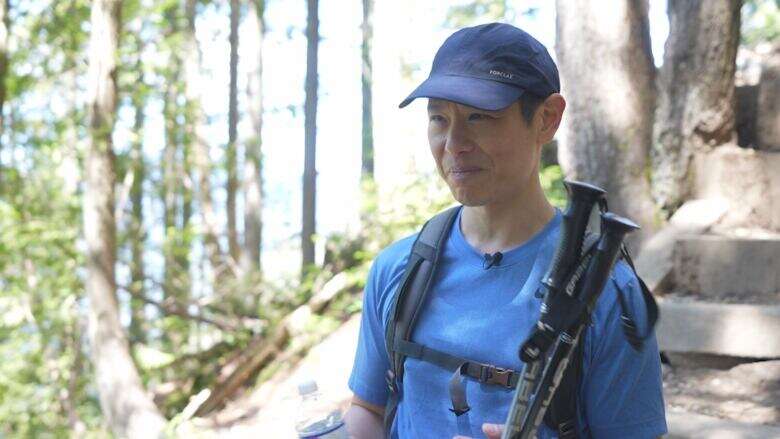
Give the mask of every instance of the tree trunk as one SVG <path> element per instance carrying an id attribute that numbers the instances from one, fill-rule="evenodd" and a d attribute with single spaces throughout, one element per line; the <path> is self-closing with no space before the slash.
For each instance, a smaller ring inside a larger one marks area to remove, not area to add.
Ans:
<path id="1" fill-rule="evenodd" d="M 230 51 L 230 58 L 229 65 L 230 73 L 229 96 L 228 129 L 228 142 L 226 150 L 227 192 L 226 210 L 227 214 L 227 226 L 229 253 L 234 262 L 239 262 L 239 247 L 236 220 L 236 194 L 238 187 L 237 164 L 237 135 L 238 113 L 237 90 L 238 56 L 238 30 L 240 15 L 240 5 L 238 0 L 230 0 L 230 33 L 229 37 Z"/>
<path id="2" fill-rule="evenodd" d="M 315 163 L 316 151 L 316 125 L 318 80 L 317 65 L 319 35 L 318 30 L 319 23 L 318 16 L 318 0 L 307 0 L 308 13 L 307 18 L 307 67 L 305 87 L 305 148 L 303 186 L 302 227 L 302 270 L 314 262 L 315 252 L 312 238 L 316 231 L 316 167 Z"/>
<path id="3" fill-rule="evenodd" d="M 611 210 L 631 218 L 643 227 L 642 233 L 632 234 L 631 244 L 639 244 L 656 226 L 654 219 L 655 207 L 651 198 L 647 172 L 654 104 L 654 69 L 650 44 L 646 2 L 622 0 L 612 3 L 608 15 L 592 2 L 581 0 L 557 0 L 556 49 L 564 91 L 568 106 L 565 117 L 564 137 L 559 144 L 559 159 L 566 177 L 589 182 L 600 186 L 607 190 Z"/>
<path id="4" fill-rule="evenodd" d="M 175 255 L 177 243 L 176 222 L 177 210 L 176 195 L 178 184 L 177 159 L 178 140 L 177 135 L 176 106 L 177 94 L 175 90 L 175 82 L 179 80 L 175 74 L 168 71 L 163 99 L 163 112 L 165 128 L 165 143 L 161 165 L 162 169 L 162 199 L 164 208 L 163 215 L 164 234 L 163 249 L 164 268 L 163 281 L 163 292 L 165 298 L 178 297 L 178 269 Z M 176 57 L 171 54 L 170 59 L 174 66 L 176 63 Z"/>
<path id="5" fill-rule="evenodd" d="M 132 98 L 135 111 L 135 117 L 133 131 L 135 138 L 133 142 L 132 157 L 132 164 L 133 182 L 130 193 L 130 197 L 132 205 L 132 216 L 128 229 L 131 251 L 131 283 L 129 287 L 131 291 L 130 306 L 131 310 L 130 337 L 131 342 L 145 342 L 146 336 L 144 309 L 144 303 L 134 296 L 145 296 L 144 283 L 145 279 L 143 251 L 146 234 L 143 222 L 143 183 L 145 179 L 145 168 L 144 157 L 142 148 L 143 144 L 144 109 L 145 99 L 134 93 Z M 143 49 L 139 39 L 137 50 L 139 55 L 136 65 L 136 69 L 139 74 L 138 83 L 144 84 L 143 68 L 140 55 Z"/>
<path id="6" fill-rule="evenodd" d="M 200 66 L 200 58 L 195 34 L 196 0 L 185 0 L 185 13 L 187 20 L 184 39 L 185 49 L 185 57 L 184 80 L 186 103 L 185 119 L 186 123 L 185 128 L 187 135 L 192 143 L 194 165 L 197 171 L 197 192 L 201 218 L 203 226 L 203 238 L 205 250 L 210 264 L 213 278 L 218 279 L 224 271 L 224 257 L 218 241 L 218 230 L 216 216 L 213 205 L 210 180 L 212 169 L 208 145 L 205 141 L 203 134 L 205 120 L 202 109 L 202 101 L 199 88 L 202 83 L 199 70 Z"/>
<path id="7" fill-rule="evenodd" d="M 362 71 L 362 179 L 373 179 L 374 173 L 373 123 L 372 110 L 372 65 L 371 52 L 373 33 L 373 27 L 372 20 L 374 0 L 363 0 L 362 46 L 361 47 Z"/>
<path id="8" fill-rule="evenodd" d="M 85 162 L 84 217 L 84 231 L 87 250 L 85 286 L 89 301 L 89 327 L 90 353 L 94 364 L 97 387 L 102 411 L 108 425 L 116 436 L 134 438 L 157 437 L 164 427 L 165 421 L 144 389 L 130 354 L 127 339 L 119 319 L 114 268 L 116 260 L 114 209 L 114 196 L 115 174 L 111 135 L 114 123 L 117 99 L 116 94 L 116 64 L 121 2 L 117 0 L 96 0 L 92 3 L 89 66 L 89 93 L 88 98 L 91 141 Z"/>
<path id="9" fill-rule="evenodd" d="M 265 0 L 251 0 L 249 4 L 250 35 L 255 38 L 254 45 L 258 48 L 253 68 L 249 75 L 247 90 L 249 112 L 253 129 L 253 138 L 246 143 L 244 182 L 244 220 L 245 228 L 243 262 L 245 272 L 254 271 L 259 273 L 261 269 L 262 215 L 262 125 L 263 120 L 262 91 L 263 60 L 262 47 L 265 29 L 264 24 L 264 16 Z"/>
<path id="10" fill-rule="evenodd" d="M 735 104 L 734 79 L 736 54 L 739 41 L 740 13 L 741 0 L 688 0 L 668 2 L 670 32 L 665 46 L 664 61 L 659 77 L 659 102 L 655 117 L 656 121 L 652 153 L 653 163 L 653 195 L 660 206 L 672 212 L 690 195 L 691 187 L 690 169 L 692 156 L 695 151 L 704 151 L 715 146 L 736 141 L 734 108 Z"/>

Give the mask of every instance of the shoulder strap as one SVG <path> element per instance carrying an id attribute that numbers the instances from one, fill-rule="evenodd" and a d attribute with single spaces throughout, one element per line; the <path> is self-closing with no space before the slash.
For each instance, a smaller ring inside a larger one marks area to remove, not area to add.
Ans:
<path id="1" fill-rule="evenodd" d="M 400 397 L 400 384 L 403 378 L 403 367 L 405 356 L 394 348 L 403 340 L 407 341 L 411 339 L 411 335 L 428 291 L 443 248 L 443 244 L 461 206 L 456 206 L 438 214 L 426 222 L 413 245 L 399 288 L 395 295 L 390 313 L 390 319 L 387 324 L 385 341 L 391 368 L 388 372 L 387 380 L 389 396 L 385 409 L 385 431 L 389 434 Z"/>
<path id="2" fill-rule="evenodd" d="M 573 354 L 570 363 L 563 374 L 561 381 L 551 401 L 544 418 L 545 424 L 558 434 L 559 439 L 567 439 L 576 438 L 577 398 L 582 375 L 581 375 L 586 331 L 583 331 Z M 597 243 L 599 235 L 587 231 L 583 244 L 583 253 L 587 252 Z"/>

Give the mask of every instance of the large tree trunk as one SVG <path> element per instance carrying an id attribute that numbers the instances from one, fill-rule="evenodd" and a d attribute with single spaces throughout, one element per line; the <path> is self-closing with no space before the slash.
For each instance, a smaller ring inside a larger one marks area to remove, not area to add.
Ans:
<path id="1" fill-rule="evenodd" d="M 115 119 L 116 101 L 116 63 L 121 2 L 117 0 L 96 0 L 92 3 L 89 63 L 89 94 L 88 98 L 91 141 L 85 162 L 84 219 L 84 231 L 87 249 L 86 265 L 87 271 L 85 286 L 89 301 L 89 329 L 90 351 L 95 370 L 96 381 L 101 407 L 107 423 L 113 432 L 119 437 L 142 438 L 157 437 L 165 425 L 165 421 L 144 389 L 130 354 L 127 339 L 119 320 L 114 266 L 116 259 L 114 209 L 114 194 L 115 174 L 111 135 Z"/>
<path id="2" fill-rule="evenodd" d="M 208 145 L 205 141 L 203 134 L 205 120 L 202 109 L 202 102 L 199 88 L 202 83 L 199 70 L 200 66 L 200 58 L 195 34 L 196 0 L 185 0 L 185 13 L 187 20 L 184 41 L 185 49 L 184 80 L 186 103 L 185 119 L 187 136 L 192 142 L 194 165 L 197 171 L 197 193 L 200 213 L 203 226 L 203 238 L 205 250 L 211 269 L 213 278 L 220 278 L 225 269 L 223 256 L 218 239 L 218 230 L 216 216 L 213 205 L 210 180 L 212 169 Z"/>
<path id="3" fill-rule="evenodd" d="M 665 46 L 664 61 L 659 77 L 659 96 L 652 154 L 653 160 L 653 194 L 658 204 L 672 212 L 690 195 L 691 186 L 690 166 L 693 153 L 722 144 L 736 141 L 734 109 L 735 105 L 734 84 L 735 62 L 739 38 L 741 0 L 687 0 L 668 2 L 670 32 Z"/>
<path id="4" fill-rule="evenodd" d="M 318 79 L 317 66 L 319 34 L 318 29 L 319 24 L 318 15 L 318 0 L 307 0 L 308 11 L 307 20 L 307 67 L 305 87 L 305 148 L 303 186 L 302 227 L 302 267 L 304 271 L 308 265 L 313 264 L 315 255 L 313 237 L 316 230 L 316 166 L 315 162 L 316 152 L 316 126 Z"/>
<path id="5" fill-rule="evenodd" d="M 237 91 L 238 57 L 238 29 L 240 17 L 240 5 L 238 0 L 230 0 L 230 33 L 229 37 L 230 51 L 230 58 L 229 65 L 230 73 L 229 96 L 228 127 L 228 142 L 226 150 L 227 192 L 226 210 L 227 214 L 227 226 L 229 253 L 234 262 L 238 262 L 240 253 L 236 220 L 236 194 L 238 187 L 237 164 L 237 135 L 238 113 Z"/>
<path id="6" fill-rule="evenodd" d="M 606 14 L 593 2 L 582 0 L 557 0 L 557 43 L 556 48 L 565 97 L 569 103 L 565 117 L 564 139 L 559 143 L 559 160 L 567 177 L 594 183 L 607 190 L 611 210 L 631 218 L 643 227 L 643 234 L 633 234 L 633 243 L 638 245 L 655 227 L 654 219 L 655 207 L 651 198 L 647 172 L 654 104 L 654 69 L 650 45 L 646 2 L 623 0 L 610 3 L 610 13 Z"/>
<path id="7" fill-rule="evenodd" d="M 264 22 L 265 0 L 250 0 L 249 5 L 250 35 L 255 38 L 254 44 L 257 48 L 257 55 L 253 61 L 253 68 L 249 75 L 248 80 L 247 92 L 249 112 L 253 129 L 253 138 L 246 143 L 244 174 L 244 221 L 245 225 L 244 240 L 243 264 L 245 272 L 254 271 L 259 273 L 261 269 L 262 211 L 262 124 L 263 120 L 262 89 L 263 61 L 262 45 L 265 31 Z"/>
<path id="8" fill-rule="evenodd" d="M 3 146 L 2 139 L 5 129 L 5 124 L 4 109 L 7 96 L 7 89 L 6 84 L 8 68 L 8 40 L 10 25 L 9 12 L 10 4 L 9 0 L 0 0 L 0 157 L 2 154 Z M 0 188 L 3 188 L 3 165 L 0 159 Z"/>
<path id="9" fill-rule="evenodd" d="M 362 179 L 373 179 L 374 173 L 373 121 L 372 112 L 372 62 L 371 53 L 373 33 L 373 25 L 372 20 L 374 0 L 363 0 L 362 44 L 361 48 L 362 70 L 362 172 Z"/>

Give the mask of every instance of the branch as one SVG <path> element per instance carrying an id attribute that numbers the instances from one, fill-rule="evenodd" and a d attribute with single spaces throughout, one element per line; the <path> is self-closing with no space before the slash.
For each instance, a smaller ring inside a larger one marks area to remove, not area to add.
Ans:
<path id="1" fill-rule="evenodd" d="M 173 315 L 187 319 L 201 322 L 213 325 L 220 329 L 235 332 L 246 329 L 242 327 L 229 322 L 218 320 L 203 316 L 190 313 L 183 307 L 179 304 L 174 302 L 162 302 L 149 298 L 142 294 L 134 291 L 124 286 L 117 286 L 122 290 L 144 302 L 155 306 L 167 315 Z"/>

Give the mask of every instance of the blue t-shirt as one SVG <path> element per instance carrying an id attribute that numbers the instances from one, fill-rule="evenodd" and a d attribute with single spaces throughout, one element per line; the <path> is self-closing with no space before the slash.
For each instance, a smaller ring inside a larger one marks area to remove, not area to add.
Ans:
<path id="1" fill-rule="evenodd" d="M 460 227 L 460 212 L 447 239 L 433 285 L 413 333 L 413 341 L 438 350 L 475 361 L 518 370 L 523 367 L 516 353 L 538 319 L 541 301 L 534 294 L 548 268 L 558 241 L 562 214 L 557 210 L 555 217 L 540 231 L 525 243 L 504 253 L 499 265 L 484 269 L 484 257 L 465 240 Z M 640 329 L 646 328 L 645 308 L 638 282 L 631 269 L 621 260 L 616 265 L 598 302 L 585 338 L 582 377 L 578 399 L 578 438 L 655 438 L 666 433 L 660 362 L 655 336 L 647 340 L 641 353 L 634 351 L 625 339 L 619 319 L 621 309 L 616 296 L 616 283 L 629 299 L 628 303 Z M 457 434 L 484 438 L 480 425 L 486 422 L 504 424 L 515 391 L 465 378 L 464 385 L 471 411 L 457 418 L 449 409 L 451 405 L 448 384 L 453 371 L 413 358 L 406 358 L 400 405 L 393 425 L 392 438 L 447 438 Z M 416 234 L 388 246 L 375 259 L 367 280 L 358 345 L 349 387 L 361 399 L 383 407 L 389 395 L 384 378 L 389 365 L 385 342 L 385 331 L 392 302 Z M 542 424 L 538 438 L 556 438 L 556 434 Z"/>

